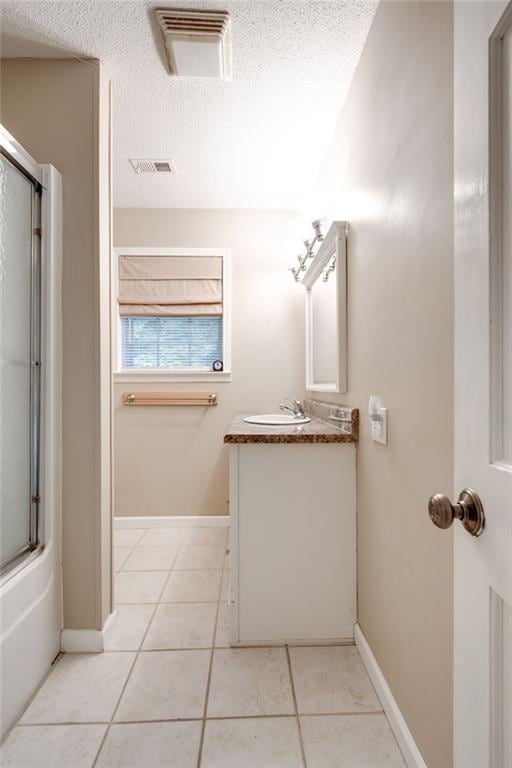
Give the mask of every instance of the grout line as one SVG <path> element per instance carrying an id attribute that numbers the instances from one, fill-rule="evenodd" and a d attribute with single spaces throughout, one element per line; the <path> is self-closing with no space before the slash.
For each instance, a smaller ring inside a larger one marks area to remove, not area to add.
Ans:
<path id="1" fill-rule="evenodd" d="M 69 725 L 78 726 L 103 725 L 109 725 L 111 721 L 105 720 L 99 721 L 70 721 L 48 722 L 40 722 L 34 723 L 20 724 L 16 727 L 21 728 L 44 727 L 52 727 L 71 726 Z"/>
<path id="2" fill-rule="evenodd" d="M 196 651 L 208 651 L 212 650 L 213 645 L 209 645 L 205 646 L 188 646 L 184 647 L 176 646 L 169 647 L 147 648 L 140 649 L 140 654 L 146 654 L 168 652 Z"/>
<path id="3" fill-rule="evenodd" d="M 295 713 L 289 713 L 287 714 L 279 714 L 245 715 L 213 716 L 205 718 L 208 720 L 231 720 L 277 718 L 293 718 Z M 299 717 L 347 716 L 370 715 L 379 715 L 383 714 L 383 710 L 372 710 L 370 711 L 361 712 L 349 711 L 343 711 L 319 713 L 312 712 L 300 713 Z"/>
<path id="4" fill-rule="evenodd" d="M 113 538 L 113 546 L 117 547 L 130 548 L 133 550 L 135 547 L 139 545 L 142 539 L 145 535 L 148 529 L 130 529 L 133 530 L 143 530 L 143 532 L 140 538 L 133 544 L 121 544 L 116 542 L 115 539 L 115 535 Z"/>
<path id="5" fill-rule="evenodd" d="M 210 567 L 206 568 L 201 568 L 196 565 L 195 566 L 187 567 L 174 567 L 173 570 L 181 572 L 198 571 L 202 571 L 221 570 L 221 568 L 220 567 L 214 568 Z"/>
<path id="6" fill-rule="evenodd" d="M 46 727 L 69 725 L 107 725 L 159 723 L 203 722 L 203 718 L 199 717 L 180 717 L 176 718 L 149 718 L 145 720 L 133 720 L 125 719 L 112 721 L 69 721 L 49 722 L 21 723 L 15 726 L 19 728 Z M 262 714 L 240 715 L 216 716 L 207 717 L 205 721 L 220 721 L 243 720 L 266 719 L 295 719 L 295 714 L 292 712 L 288 714 Z M 349 711 L 339 711 L 318 713 L 312 712 L 300 713 L 298 718 L 312 717 L 316 718 L 321 717 L 343 717 L 384 715 L 383 710 L 374 710 L 370 711 L 359 712 Z"/>
<path id="7" fill-rule="evenodd" d="M 307 768 L 307 764 L 303 739 L 301 723 L 298 710 L 298 706 L 296 693 L 292 670 L 291 660 L 288 645 L 285 646 L 286 654 L 292 694 L 295 715 L 298 731 L 301 754 L 302 761 L 304 768 Z"/>
<path id="8" fill-rule="evenodd" d="M 197 762 L 197 768 L 201 767 L 203 749 L 207 715 L 207 710 L 209 698 L 211 680 L 213 664 L 213 660 L 215 649 L 215 644 L 220 606 L 223 585 L 223 581 L 225 566 L 225 555 L 222 562 L 222 569 L 218 592 L 217 608 L 215 617 L 214 628 L 208 675 L 202 723 L 199 748 Z"/>
<path id="9" fill-rule="evenodd" d="M 184 651 L 211 650 L 211 645 L 205 646 L 191 646 L 181 647 L 177 646 L 157 648 L 143 648 L 139 649 L 141 653 L 150 653 L 160 651 Z M 286 648 L 286 645 L 262 645 L 240 646 L 220 645 L 215 647 L 216 650 L 248 650 L 271 649 Z M 152 605 L 156 606 L 179 605 L 216 605 L 212 600 L 211 602 L 171 603 L 161 603 L 156 604 L 152 603 L 134 604 L 120 604 L 123 605 Z M 105 653 L 120 653 L 137 652 L 137 649 L 115 649 L 102 651 Z M 317 646 L 299 646 L 302 648 L 309 648 Z M 330 646 L 319 646 L 322 647 L 340 647 L 335 645 Z"/>
<path id="10" fill-rule="evenodd" d="M 155 600 L 148 600 L 148 601 L 141 602 L 143 601 L 135 602 L 118 602 L 115 604 L 115 608 L 126 606 L 152 605 L 157 605 L 159 601 Z"/>
<path id="11" fill-rule="evenodd" d="M 118 574 L 123 573 L 168 573 L 172 568 L 160 568 L 144 569 L 140 568 L 136 569 L 124 569 L 122 568 L 117 572 Z"/>
<path id="12" fill-rule="evenodd" d="M 174 605 L 195 604 L 215 604 L 219 601 L 215 600 L 160 600 L 160 605 Z"/>
<path id="13" fill-rule="evenodd" d="M 353 711 L 349 711 L 347 710 L 343 711 L 321 712 L 322 713 L 314 712 L 308 712 L 300 713 L 299 717 L 303 718 L 306 717 L 327 717 L 338 716 L 342 717 L 359 716 L 364 716 L 381 715 L 385 712 L 381 709 L 375 709 L 377 710 Z"/>

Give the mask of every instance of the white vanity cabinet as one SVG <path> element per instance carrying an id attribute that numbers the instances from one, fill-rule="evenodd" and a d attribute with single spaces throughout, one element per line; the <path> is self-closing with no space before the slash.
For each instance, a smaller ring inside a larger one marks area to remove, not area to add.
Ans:
<path id="1" fill-rule="evenodd" d="M 233 645 L 315 641 L 352 641 L 356 616 L 356 448 L 354 442 L 245 442 L 230 444 L 230 575 L 229 604 L 231 616 L 231 641 Z"/>

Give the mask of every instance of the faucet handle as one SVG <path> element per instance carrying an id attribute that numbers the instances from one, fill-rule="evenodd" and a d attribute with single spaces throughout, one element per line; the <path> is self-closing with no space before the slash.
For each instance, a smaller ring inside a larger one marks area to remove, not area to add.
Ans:
<path id="1" fill-rule="evenodd" d="M 300 405 L 300 401 L 293 399 L 289 397 L 283 397 L 282 400 L 284 402 L 288 402 L 294 405 Z"/>
<path id="2" fill-rule="evenodd" d="M 283 397 L 280 406 L 280 410 L 287 410 L 293 412 L 294 416 L 304 417 L 304 409 L 302 403 L 298 400 L 287 397 Z M 290 403 L 292 407 L 284 404 L 286 402 Z"/>

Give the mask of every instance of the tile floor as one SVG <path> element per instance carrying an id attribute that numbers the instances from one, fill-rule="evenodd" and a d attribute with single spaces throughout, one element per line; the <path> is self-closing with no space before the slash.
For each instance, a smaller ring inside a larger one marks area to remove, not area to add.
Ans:
<path id="1" fill-rule="evenodd" d="M 5 768 L 401 768 L 406 766 L 355 647 L 328 646 L 229 649 L 226 608 L 229 561 L 226 555 L 227 532 L 225 528 L 125 529 L 115 531 L 115 580 L 116 614 L 106 637 L 106 653 L 61 655 L 3 747 L 1 765 Z"/>

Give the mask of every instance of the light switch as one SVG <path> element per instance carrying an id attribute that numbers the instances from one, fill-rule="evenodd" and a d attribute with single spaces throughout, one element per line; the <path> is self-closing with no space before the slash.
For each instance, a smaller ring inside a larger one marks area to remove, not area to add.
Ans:
<path id="1" fill-rule="evenodd" d="M 371 436 L 373 441 L 387 446 L 387 409 L 382 407 L 381 402 L 381 397 L 378 395 L 370 395 L 368 411 L 371 422 Z"/>

